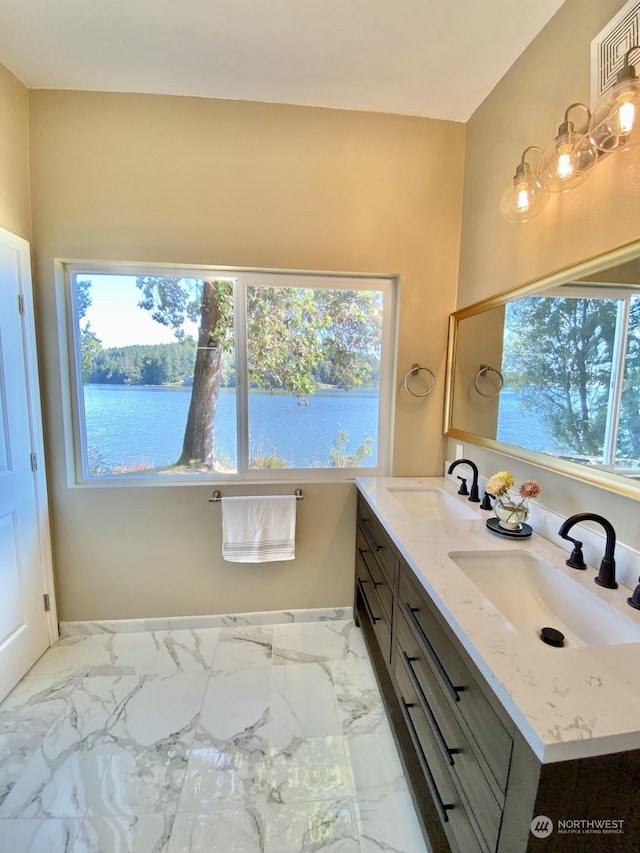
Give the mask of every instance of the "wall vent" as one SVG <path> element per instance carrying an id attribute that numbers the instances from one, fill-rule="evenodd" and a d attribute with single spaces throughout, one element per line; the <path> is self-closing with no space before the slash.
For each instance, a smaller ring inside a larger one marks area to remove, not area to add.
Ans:
<path id="1" fill-rule="evenodd" d="M 640 0 L 630 0 L 596 37 L 591 44 L 591 102 L 593 107 L 604 92 L 608 90 L 615 82 L 617 72 L 622 66 L 625 53 L 635 45 L 640 45 Z"/>

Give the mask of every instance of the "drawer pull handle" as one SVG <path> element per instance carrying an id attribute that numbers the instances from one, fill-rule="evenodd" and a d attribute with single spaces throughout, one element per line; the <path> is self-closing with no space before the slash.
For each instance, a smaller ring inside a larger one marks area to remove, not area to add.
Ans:
<path id="1" fill-rule="evenodd" d="M 372 582 L 375 589 L 381 586 L 383 586 L 386 584 L 383 582 L 376 582 L 373 578 L 373 574 L 370 569 L 366 559 L 365 554 L 370 553 L 365 549 L 358 548 L 358 551 L 366 567 L 369 571 L 369 573 L 372 577 Z"/>
<path id="2" fill-rule="evenodd" d="M 363 585 L 367 580 L 363 581 L 358 577 L 357 583 L 367 614 L 370 620 L 373 625 L 379 621 L 380 621 L 380 617 L 376 617 L 374 616 L 369 603 L 366 596 Z"/>
<path id="3" fill-rule="evenodd" d="M 415 690 L 420 700 L 424 710 L 429 720 L 434 733 L 446 761 L 453 767 L 455 763 L 453 756 L 461 751 L 457 748 L 449 748 L 435 716 L 413 668 L 411 662 L 416 660 L 416 658 L 410 658 L 404 650 L 402 653 L 406 669 Z"/>
<path id="4" fill-rule="evenodd" d="M 415 615 L 418 609 L 411 607 L 410 603 L 405 602 L 404 607 L 405 612 L 414 628 L 417 632 L 443 681 L 454 701 L 459 702 L 460 698 L 459 693 L 463 691 L 465 687 L 459 686 L 455 686 L 452 682 L 438 657 L 432 645 Z"/>
<path id="5" fill-rule="evenodd" d="M 369 528 L 369 523 L 370 519 L 366 518 L 367 519 L 362 519 L 366 530 L 367 536 L 374 548 L 376 552 L 383 550 L 385 546 L 377 543 L 373 534 Z"/>
<path id="6" fill-rule="evenodd" d="M 440 812 L 442 821 L 446 823 L 450 820 L 446 812 L 455 808 L 455 804 L 445 804 L 439 792 L 434 778 L 419 740 L 415 726 L 409 712 L 410 705 L 402 698 L 402 705 L 403 715 L 408 726 L 410 735 L 416 749 L 418 760 L 431 788 L 435 798 L 437 806 Z"/>

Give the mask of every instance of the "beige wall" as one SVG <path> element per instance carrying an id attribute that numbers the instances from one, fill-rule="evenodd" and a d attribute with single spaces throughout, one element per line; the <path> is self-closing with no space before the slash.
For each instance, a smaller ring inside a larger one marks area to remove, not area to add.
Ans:
<path id="1" fill-rule="evenodd" d="M 501 371 L 502 365 L 505 313 L 504 307 L 498 307 L 489 311 L 459 320 L 456 338 L 455 368 L 453 376 L 453 399 L 451 422 L 454 428 L 495 439 L 498 425 L 500 376 L 494 371 Z M 487 365 L 495 369 L 478 376 L 482 365 Z M 476 381 L 481 393 L 476 389 Z"/>
<path id="2" fill-rule="evenodd" d="M 533 143 L 545 148 L 553 139 L 567 106 L 574 101 L 590 102 L 590 41 L 624 4 L 624 0 L 601 0 L 597 3 L 568 0 L 471 118 L 467 125 L 458 307 L 464 306 L 640 238 L 640 149 L 618 154 L 602 161 L 583 186 L 569 193 L 552 196 L 540 216 L 528 223 L 513 226 L 501 218 L 497 209 L 500 196 L 514 172 L 523 150 Z M 564 515 L 590 510 L 603 513 L 612 520 L 623 542 L 640 549 L 636 501 L 541 470 L 538 475 L 543 487 L 542 502 Z M 507 467 L 518 477 L 530 476 L 532 467 L 471 446 L 466 449 L 485 475 Z"/>
<path id="3" fill-rule="evenodd" d="M 0 226 L 27 240 L 31 239 L 30 201 L 29 194 L 29 158 L 28 154 L 29 132 L 29 116 L 28 91 L 4 66 L 0 65 Z"/>
<path id="4" fill-rule="evenodd" d="M 623 4 L 623 0 L 601 0 L 597 3 L 568 0 L 469 120 L 467 125 L 458 307 L 462 307 L 640 237 L 640 154 L 637 150 L 618 154 L 602 161 L 582 186 L 569 193 L 551 194 L 541 215 L 527 223 L 510 224 L 499 215 L 498 205 L 501 194 L 511 179 L 525 147 L 535 144 L 545 148 L 551 144 L 568 105 L 575 101 L 590 102 L 590 42 Z M 578 127 L 582 110 L 571 113 Z"/>
<path id="5" fill-rule="evenodd" d="M 305 499 L 299 506 L 298 554 L 295 561 L 266 567 L 237 566 L 220 560 L 220 506 L 208 504 L 211 487 L 77 489 L 68 487 L 62 412 L 68 404 L 60 379 L 53 258 L 121 260 L 391 273 L 402 275 L 398 357 L 398 386 L 413 361 L 429 366 L 437 374 L 437 391 L 424 401 L 397 392 L 394 474 L 441 474 L 444 456 L 441 424 L 448 314 L 455 304 L 464 137 L 463 125 L 415 118 L 262 104 L 172 97 L 36 91 L 30 93 L 32 194 L 37 295 L 48 321 L 39 325 L 45 387 L 45 418 L 60 618 L 64 620 L 153 616 L 350 605 L 352 598 L 355 498 L 353 485 L 304 484 Z"/>

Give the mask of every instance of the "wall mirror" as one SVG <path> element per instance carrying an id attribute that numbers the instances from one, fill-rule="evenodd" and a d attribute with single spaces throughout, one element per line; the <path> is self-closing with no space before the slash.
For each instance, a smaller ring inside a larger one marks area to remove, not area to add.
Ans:
<path id="1" fill-rule="evenodd" d="M 444 433 L 640 499 L 640 241 L 453 313 L 450 322 Z"/>

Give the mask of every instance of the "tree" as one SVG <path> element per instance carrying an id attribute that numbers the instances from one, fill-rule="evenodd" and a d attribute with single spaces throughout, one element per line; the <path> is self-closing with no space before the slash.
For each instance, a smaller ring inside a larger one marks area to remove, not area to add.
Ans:
<path id="1" fill-rule="evenodd" d="M 178 340 L 184 340 L 186 336 L 183 327 L 185 320 L 200 321 L 191 396 L 181 455 L 176 464 L 180 466 L 194 465 L 215 471 L 216 465 L 214 446 L 214 424 L 220 384 L 223 351 L 228 348 L 232 321 L 232 284 L 227 281 L 212 281 L 144 276 L 137 278 L 136 284 L 143 294 L 139 306 L 151 312 L 154 320 L 173 329 Z"/>
<path id="2" fill-rule="evenodd" d="M 80 337 L 81 365 L 83 380 L 87 381 L 94 369 L 96 360 L 102 351 L 102 344 L 100 340 L 91 328 L 89 320 L 84 325 L 80 323 Z M 85 318 L 87 311 L 91 305 L 91 299 L 90 290 L 92 282 L 88 280 L 77 281 L 76 288 L 76 293 L 78 317 L 79 322 Z"/>
<path id="3" fill-rule="evenodd" d="M 318 376 L 323 370 L 331 383 L 346 390 L 361 386 L 372 379 L 374 372 L 372 364 L 379 356 L 381 317 L 376 294 L 369 291 L 297 288 L 251 287 L 247 294 L 248 336 L 248 366 L 250 383 L 259 387 L 282 388 L 302 398 L 315 392 Z"/>
<path id="4" fill-rule="evenodd" d="M 247 341 L 248 383 L 253 387 L 284 390 L 303 399 L 315 391 L 317 370 L 328 362 L 333 383 L 345 389 L 357 387 L 372 379 L 376 370 L 381 329 L 381 312 L 376 294 L 366 291 L 299 288 L 249 287 L 247 291 Z M 176 464 L 214 470 L 219 466 L 215 456 L 215 417 L 219 390 L 223 376 L 223 355 L 232 351 L 233 293 L 231 282 L 222 280 L 193 280 L 144 276 L 135 282 L 143 295 L 139 305 L 150 312 L 155 321 L 171 328 L 180 341 L 186 336 L 183 327 L 185 320 L 199 323 L 192 393 L 181 454 Z"/>
<path id="5" fill-rule="evenodd" d="M 504 366 L 509 384 L 520 393 L 521 404 L 530 410 L 542 412 L 559 444 L 561 452 L 589 456 L 602 454 L 611 378 L 614 339 L 617 314 L 617 301 L 613 299 L 532 297 L 516 301 L 508 306 L 506 325 Z"/>

